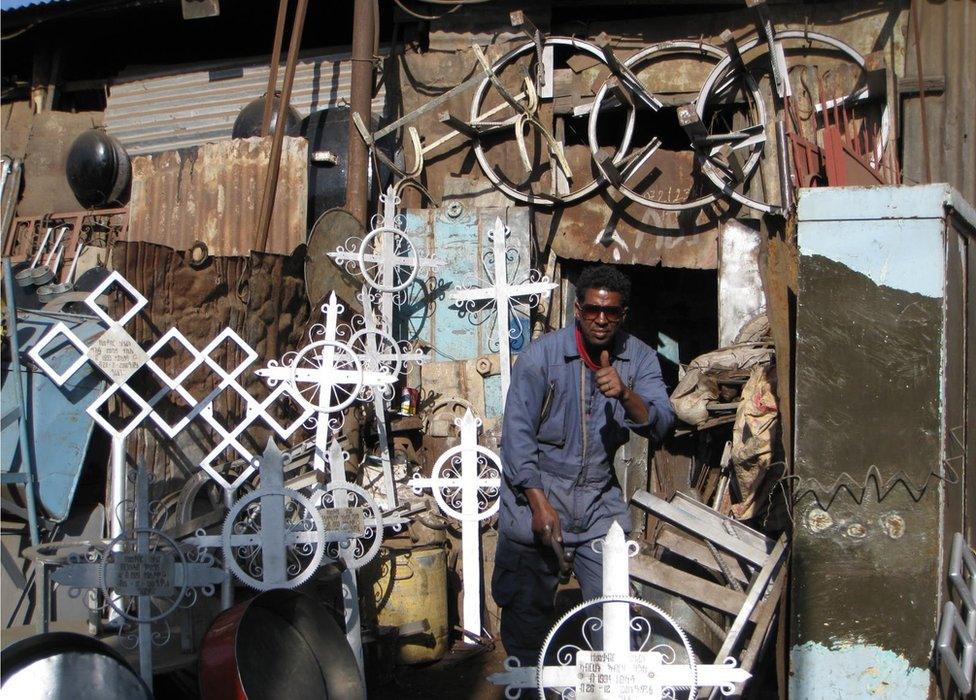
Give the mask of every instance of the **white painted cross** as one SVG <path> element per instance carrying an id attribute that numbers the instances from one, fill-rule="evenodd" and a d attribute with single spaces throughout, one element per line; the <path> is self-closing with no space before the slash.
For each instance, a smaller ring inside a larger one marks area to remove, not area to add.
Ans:
<path id="1" fill-rule="evenodd" d="M 273 361 L 266 367 L 255 372 L 273 386 L 286 382 L 292 389 L 291 393 L 306 412 L 316 415 L 316 434 L 313 467 L 324 472 L 331 431 L 341 425 L 341 417 L 337 419 L 331 415 L 341 411 L 363 396 L 363 390 L 382 391 L 396 382 L 397 376 L 382 369 L 374 370 L 364 368 L 362 358 L 349 343 L 339 339 L 343 335 L 338 318 L 344 309 L 333 292 L 322 308 L 325 315 L 325 324 L 316 324 L 309 333 L 311 339 L 321 337 L 298 351 L 287 354 L 281 363 Z"/>
<path id="2" fill-rule="evenodd" d="M 454 420 L 461 430 L 461 444 L 444 452 L 434 465 L 430 479 L 414 475 L 410 485 L 416 494 L 427 487 L 431 491 L 442 512 L 462 522 L 463 628 L 467 637 L 477 640 L 482 638 L 481 600 L 480 522 L 496 513 L 499 507 L 498 500 L 502 468 L 500 458 L 491 451 L 477 443 L 478 429 L 482 422 L 469 409 L 462 418 Z"/>
<path id="3" fill-rule="evenodd" d="M 392 185 L 380 198 L 384 213 L 374 217 L 372 230 L 361 239 L 351 238 L 336 250 L 327 254 L 334 260 L 345 265 L 351 271 L 357 268 L 367 284 L 381 295 L 382 329 L 388 332 L 392 329 L 394 303 L 402 303 L 402 293 L 420 274 L 444 266 L 444 261 L 420 251 L 415 243 L 404 231 L 402 218 L 395 212 L 400 201 Z"/>
<path id="4" fill-rule="evenodd" d="M 517 698 L 522 689 L 537 688 L 540 698 L 545 698 L 547 689 L 562 697 L 572 697 L 576 700 L 656 700 L 675 697 L 675 691 L 687 689 L 691 699 L 700 687 L 717 687 L 724 696 L 735 693 L 735 685 L 750 679 L 750 673 L 738 668 L 732 657 L 720 664 L 708 665 L 696 663 L 689 639 L 674 620 L 656 606 L 629 595 L 629 557 L 637 553 L 637 543 L 627 541 L 620 526 L 614 522 L 605 539 L 593 543 L 602 546 L 604 595 L 576 606 L 557 621 L 544 642 L 537 667 L 522 667 L 514 656 L 505 660 L 505 671 L 491 675 L 488 680 L 497 685 L 506 685 L 506 697 Z M 678 651 L 670 644 L 676 638 L 684 652 L 683 663 L 679 663 Z"/>
<path id="5" fill-rule="evenodd" d="M 508 246 L 506 239 L 510 234 L 510 229 L 497 217 L 493 230 L 488 234 L 493 247 L 483 257 L 483 267 L 490 283 L 487 287 L 460 287 L 448 293 L 461 312 L 484 317 L 490 314 L 494 315 L 500 361 L 502 401 L 503 409 L 507 395 L 511 373 L 511 355 L 510 342 L 519 338 L 524 333 L 519 323 L 513 329 L 510 322 L 518 313 L 525 314 L 538 303 L 542 295 L 548 295 L 557 285 L 534 269 L 523 278 L 515 281 L 508 278 L 518 275 L 519 252 L 516 248 Z M 510 269 L 509 262 L 515 262 L 515 270 Z"/>

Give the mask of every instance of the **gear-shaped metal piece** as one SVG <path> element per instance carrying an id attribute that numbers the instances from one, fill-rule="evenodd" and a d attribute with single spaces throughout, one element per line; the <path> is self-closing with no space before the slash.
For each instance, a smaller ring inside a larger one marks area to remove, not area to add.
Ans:
<path id="1" fill-rule="evenodd" d="M 688 671 L 684 674 L 691 683 L 670 686 L 660 685 L 661 689 L 669 687 L 673 690 L 689 690 L 688 698 L 694 698 L 698 687 L 696 661 L 692 647 L 686 634 L 674 619 L 657 606 L 635 597 L 622 595 L 605 595 L 579 604 L 568 611 L 556 622 L 545 639 L 540 651 L 536 675 L 539 698 L 545 700 L 546 696 L 545 673 L 547 657 L 556 661 L 547 665 L 569 666 L 575 664 L 577 653 L 596 650 L 594 646 L 604 646 L 590 637 L 595 633 L 610 633 L 603 629 L 603 619 L 601 615 L 605 605 L 621 604 L 627 605 L 631 615 L 628 633 L 645 634 L 636 651 L 659 653 L 663 667 L 677 663 L 675 650 L 667 643 L 652 644 L 652 631 L 651 620 L 645 615 L 633 616 L 633 611 L 638 608 L 665 622 L 675 634 L 686 654 Z M 599 606 L 598 610 L 584 618 L 582 629 L 583 641 L 591 648 L 587 650 L 578 645 L 570 643 L 562 644 L 551 657 L 549 652 L 559 634 L 570 620 L 587 610 Z"/>
<path id="2" fill-rule="evenodd" d="M 188 590 L 188 582 L 185 575 L 180 577 L 179 583 L 169 581 L 166 573 L 159 566 L 157 572 L 163 579 L 159 582 L 163 589 L 173 588 L 177 591 L 174 595 L 170 593 L 163 596 L 157 591 L 151 591 L 154 600 L 172 597 L 172 603 L 167 607 L 160 607 L 160 612 L 143 617 L 141 611 L 137 614 L 133 614 L 125 607 L 118 605 L 119 582 L 110 579 L 122 577 L 116 575 L 110 578 L 109 567 L 114 564 L 124 566 L 125 562 L 116 561 L 128 554 L 139 550 L 138 539 L 145 538 L 148 550 L 139 555 L 144 558 L 159 553 L 159 546 L 153 547 L 148 540 L 154 537 L 172 549 L 174 554 L 170 570 L 175 575 L 176 571 L 187 571 L 187 558 L 179 544 L 169 536 L 157 529 L 145 527 L 125 532 L 111 541 L 105 550 L 100 554 L 97 575 L 98 584 L 108 605 L 123 618 L 136 623 L 152 623 L 167 617 L 181 605 Z M 166 565 L 165 557 L 162 563 Z"/>
<path id="3" fill-rule="evenodd" d="M 295 490 L 281 486 L 263 485 L 236 502 L 225 518 L 222 534 L 222 549 L 225 563 L 238 580 L 257 590 L 264 591 L 276 588 L 294 588 L 305 582 L 316 572 L 324 557 L 326 540 L 323 522 L 312 500 Z M 250 574 L 240 564 L 241 557 L 246 560 Z M 259 509 L 244 512 L 256 504 Z M 246 519 L 237 521 L 243 512 Z"/>

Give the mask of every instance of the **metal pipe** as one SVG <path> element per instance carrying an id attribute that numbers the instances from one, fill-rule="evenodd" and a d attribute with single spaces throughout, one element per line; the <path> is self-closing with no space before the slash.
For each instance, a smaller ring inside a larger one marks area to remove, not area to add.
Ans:
<path id="1" fill-rule="evenodd" d="M 916 72 L 918 80 L 919 92 L 920 120 L 923 155 L 923 165 L 926 183 L 932 182 L 931 163 L 927 127 L 926 100 L 921 52 L 921 31 L 919 14 L 917 8 L 917 0 L 912 0 L 910 4 L 912 24 L 914 32 L 915 44 L 915 56 Z"/>
<path id="2" fill-rule="evenodd" d="M 277 80 L 277 74 L 280 61 L 280 57 L 283 40 L 284 28 L 287 12 L 288 0 L 279 0 L 278 13 L 271 57 L 269 67 L 269 78 L 265 98 L 260 134 L 263 138 L 268 135 L 273 103 Z"/>
<path id="3" fill-rule="evenodd" d="M 264 252 L 269 233 L 277 185 L 285 126 L 287 121 L 286 117 L 295 76 L 298 53 L 301 41 L 308 0 L 299 0 L 297 6 L 292 28 L 284 78 L 269 162 L 262 199 L 256 241 L 254 249 L 259 252 Z"/>
<path id="4" fill-rule="evenodd" d="M 28 429 L 29 414 L 21 369 L 19 340 L 17 328 L 16 307 L 13 285 L 13 276 L 10 258 L 3 258 L 3 267 L 4 287 L 6 298 L 7 325 L 10 341 L 11 359 L 10 363 L 20 412 L 19 431 L 21 463 L 26 475 L 25 491 L 27 503 L 29 536 L 33 547 L 37 547 L 40 542 L 39 537 L 37 511 L 35 496 L 35 474 L 34 455 Z M 42 617 L 46 617 L 46 609 L 41 610 Z"/>
<path id="5" fill-rule="evenodd" d="M 359 221 L 368 221 L 368 149 L 358 132 L 352 117 L 357 114 L 367 126 L 371 125 L 371 105 L 373 85 L 373 64 L 374 24 L 372 0 L 355 0 L 352 46 L 352 65 L 350 106 L 351 110 L 348 139 L 346 196 L 345 208 Z"/>

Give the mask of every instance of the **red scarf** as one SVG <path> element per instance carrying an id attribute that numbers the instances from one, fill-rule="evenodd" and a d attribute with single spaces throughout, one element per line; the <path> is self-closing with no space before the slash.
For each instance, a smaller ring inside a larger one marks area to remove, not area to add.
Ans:
<path id="1" fill-rule="evenodd" d="M 576 345 L 581 358 L 587 368 L 594 372 L 600 369 L 599 365 L 591 359 L 586 350 L 578 324 L 575 329 Z"/>

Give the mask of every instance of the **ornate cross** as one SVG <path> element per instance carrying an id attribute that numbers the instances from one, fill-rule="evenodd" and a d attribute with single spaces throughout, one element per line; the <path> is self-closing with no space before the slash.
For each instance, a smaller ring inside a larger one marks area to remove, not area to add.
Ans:
<path id="1" fill-rule="evenodd" d="M 718 687 L 724 696 L 735 692 L 735 685 L 747 681 L 751 674 L 739 668 L 731 657 L 720 664 L 708 665 L 697 663 L 687 636 L 672 618 L 657 607 L 629 595 L 629 558 L 638 552 L 637 544 L 626 540 L 622 528 L 614 522 L 605 539 L 592 543 L 595 549 L 602 546 L 604 595 L 576 606 L 558 620 L 543 643 L 537 667 L 522 667 L 514 656 L 505 660 L 505 671 L 488 677 L 493 684 L 506 686 L 506 697 L 516 698 L 523 689 L 536 688 L 543 700 L 549 691 L 560 697 L 578 700 L 640 700 L 674 698 L 676 690 L 687 690 L 692 699 L 698 688 Z"/>
<path id="2" fill-rule="evenodd" d="M 316 429 L 316 448 L 313 464 L 318 471 L 325 471 L 325 460 L 332 430 L 341 426 L 341 416 L 334 416 L 371 391 L 388 391 L 396 381 L 396 375 L 384 370 L 364 368 L 363 359 L 351 344 L 354 336 L 350 327 L 339 323 L 339 316 L 344 310 L 333 292 L 322 308 L 326 323 L 313 326 L 309 333 L 312 342 L 297 352 L 288 353 L 281 363 L 272 360 L 266 368 L 257 370 L 257 374 L 266 379 L 270 386 L 289 385 L 291 394 L 306 412 L 306 418 L 315 415 Z"/>
<path id="3" fill-rule="evenodd" d="M 454 421 L 460 429 L 461 444 L 444 452 L 434 465 L 430 479 L 415 475 L 411 481 L 411 488 L 417 493 L 426 488 L 431 490 L 441 510 L 462 523 L 463 628 L 466 635 L 476 640 L 482 639 L 481 599 L 480 521 L 490 517 L 497 512 L 501 473 L 501 460 L 493 452 L 477 443 L 478 429 L 482 422 L 468 409 L 463 417 Z"/>
<path id="4" fill-rule="evenodd" d="M 512 320 L 520 313 L 524 315 L 539 302 L 541 296 L 549 294 L 557 285 L 535 270 L 530 269 L 524 277 L 519 274 L 519 253 L 516 248 L 508 246 L 506 240 L 511 230 L 497 217 L 493 230 L 488 234 L 493 247 L 483 255 L 482 264 L 490 284 L 486 287 L 460 287 L 448 293 L 462 314 L 470 314 L 479 325 L 491 315 L 497 336 L 490 344 L 497 342 L 500 359 L 502 402 L 503 409 L 511 377 L 511 356 L 510 341 L 520 339 L 523 333 L 520 323 L 512 328 Z"/>
<path id="5" fill-rule="evenodd" d="M 388 332 L 392 329 L 394 303 L 401 303 L 403 299 L 402 292 L 414 282 L 419 276 L 444 265 L 444 261 L 422 252 L 404 230 L 402 217 L 398 216 L 396 211 L 399 200 L 392 185 L 380 198 L 384 213 L 374 217 L 372 230 L 361 239 L 351 238 L 335 251 L 328 254 L 335 262 L 344 264 L 349 271 L 357 269 L 369 287 L 381 295 L 382 329 Z"/>
<path id="6" fill-rule="evenodd" d="M 105 546 L 94 551 L 86 559 L 75 554 L 52 574 L 52 580 L 73 590 L 101 589 L 107 604 L 122 620 L 119 632 L 123 645 L 131 648 L 136 644 L 139 650 L 140 676 L 152 688 L 152 647 L 164 645 L 170 638 L 170 628 L 166 618 L 178 609 L 191 607 L 197 600 L 199 590 L 209 597 L 226 576 L 225 572 L 213 566 L 213 558 L 201 548 L 187 548 L 185 543 L 178 543 L 164 533 L 151 527 L 149 509 L 149 474 L 142 465 L 136 475 L 135 525 L 133 529 L 124 531 Z M 162 632 L 153 633 L 153 625 L 160 622 L 165 626 Z M 137 626 L 137 635 L 127 633 L 130 623 Z"/>

